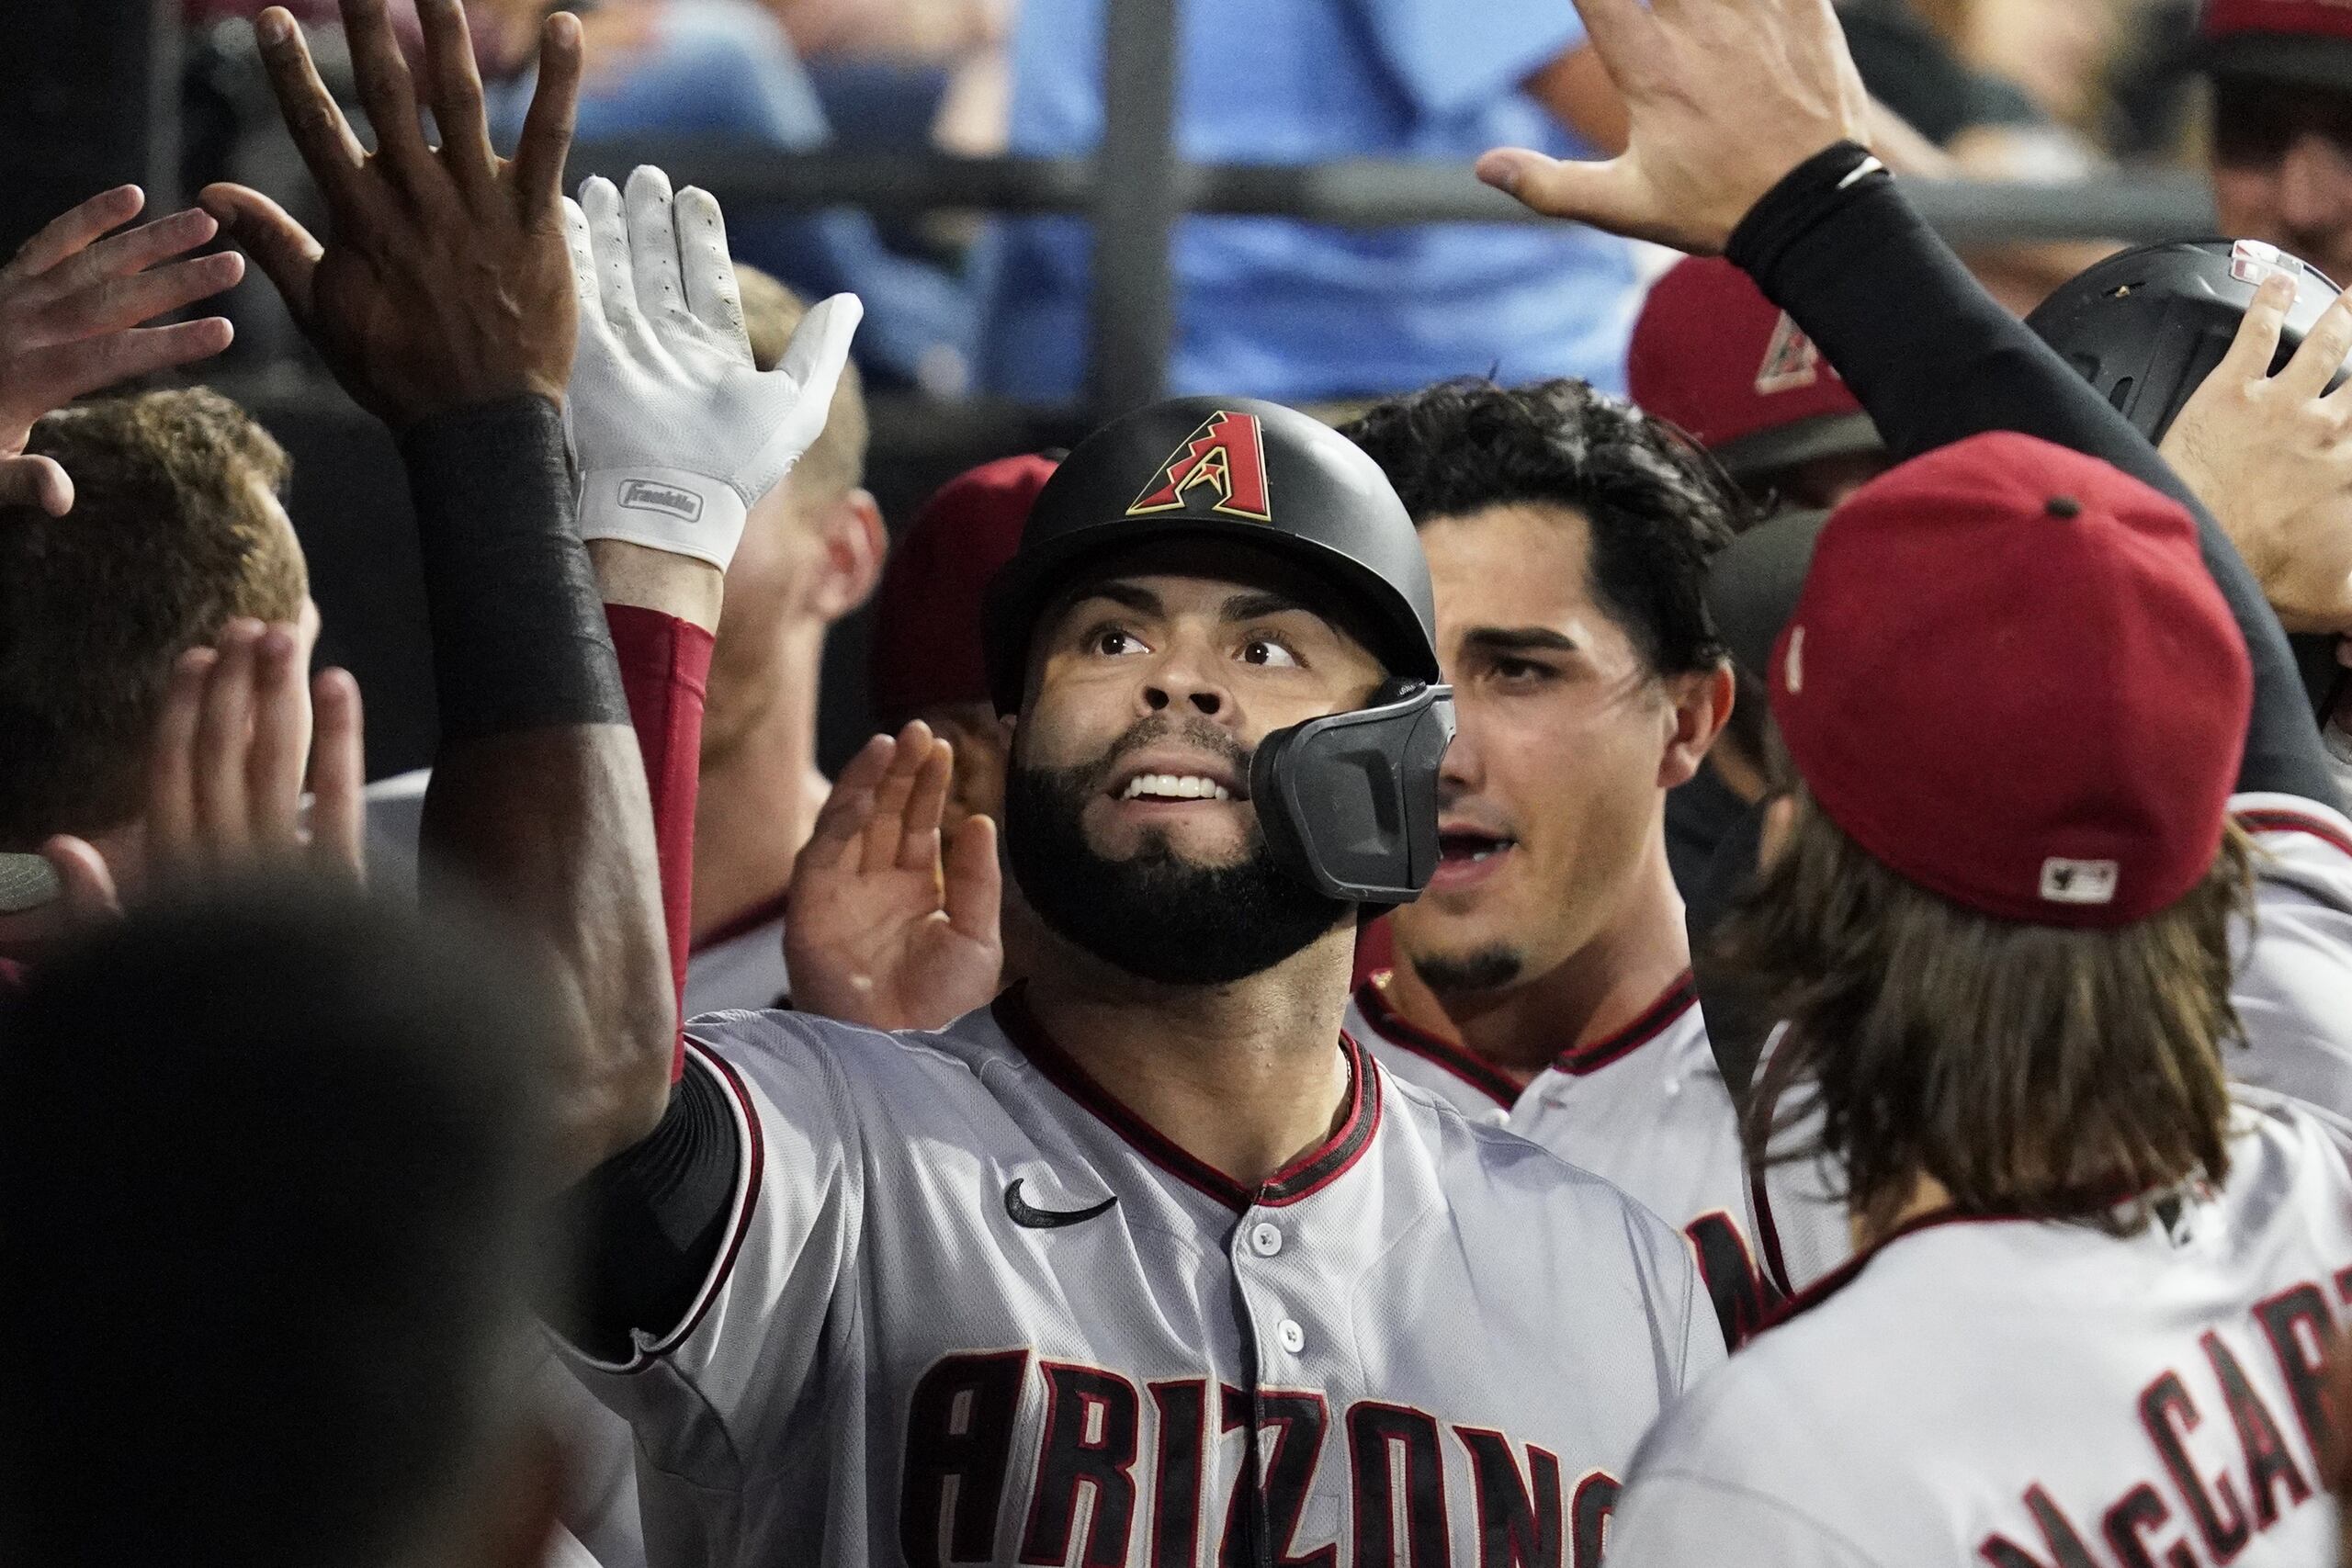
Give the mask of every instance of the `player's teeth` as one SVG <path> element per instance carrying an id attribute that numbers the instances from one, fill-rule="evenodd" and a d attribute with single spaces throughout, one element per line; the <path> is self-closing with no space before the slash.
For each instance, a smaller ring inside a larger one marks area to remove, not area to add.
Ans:
<path id="1" fill-rule="evenodd" d="M 1223 785 L 1213 785 L 1214 793 L 1213 798 L 1219 801 L 1230 800 L 1230 792 Z"/>
<path id="2" fill-rule="evenodd" d="M 1196 777 L 1187 776 L 1177 780 L 1177 792 L 1180 796 L 1185 798 L 1199 798 L 1204 795 L 1207 782 Z"/>

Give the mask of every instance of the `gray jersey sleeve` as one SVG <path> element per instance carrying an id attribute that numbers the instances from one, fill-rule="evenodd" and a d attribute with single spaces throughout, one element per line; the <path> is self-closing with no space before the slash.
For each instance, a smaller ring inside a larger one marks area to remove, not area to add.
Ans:
<path id="1" fill-rule="evenodd" d="M 1737 1564 L 1744 1568 L 1889 1568 L 1825 1525 L 1767 1495 L 1683 1472 L 1637 1472 L 1620 1502 L 1610 1527 L 1606 1555 L 1607 1568 L 1690 1568 L 1696 1564 Z"/>
<path id="2" fill-rule="evenodd" d="M 831 1041 L 822 1037 L 823 1026 L 782 1014 L 718 1014 L 696 1021 L 689 1043 L 687 1070 L 716 1076 L 737 1116 L 743 1162 L 718 1262 L 682 1324 L 661 1339 L 639 1334 L 636 1355 L 623 1365 L 566 1356 L 598 1399 L 629 1422 L 647 1460 L 657 1469 L 695 1485 L 729 1490 L 741 1486 L 741 1455 L 772 1450 L 772 1424 L 787 1419 L 818 1370 L 826 1333 L 842 1321 L 841 1302 L 860 1236 L 866 1204 L 856 1117 Z"/>
<path id="3" fill-rule="evenodd" d="M 2344 998 L 2352 996 L 2352 825 L 2324 808 L 2294 797 L 2247 795 L 2233 802 L 2237 820 L 2256 840 L 2256 911 L 2253 931 L 2238 942 L 2239 974 L 2233 992 L 2247 1043 L 2231 1053 L 2226 1065 L 2233 1079 L 2295 1098 L 2340 1116 L 2352 1117 L 2352 1010 Z"/>

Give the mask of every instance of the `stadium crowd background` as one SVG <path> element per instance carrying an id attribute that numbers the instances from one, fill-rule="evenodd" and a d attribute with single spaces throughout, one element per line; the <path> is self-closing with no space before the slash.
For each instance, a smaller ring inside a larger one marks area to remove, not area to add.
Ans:
<path id="1" fill-rule="evenodd" d="M 873 185 L 877 212 L 766 206 L 736 193 L 789 154 L 1080 155 L 1104 130 L 1103 6 L 1089 0 L 603 0 L 582 7 L 591 53 L 575 170 L 626 174 L 628 160 L 594 161 L 595 145 L 658 146 L 664 166 L 721 196 L 739 254 L 809 298 L 854 288 L 869 307 L 857 345 L 874 431 L 865 479 L 892 530 L 945 478 L 988 457 L 1069 445 L 1092 416 L 1086 217 L 910 211 L 888 166 L 842 177 Z M 1246 216 L 1182 219 L 1168 251 L 1174 299 L 1164 348 L 1134 347 L 1114 399 L 1215 389 L 1318 405 L 1399 391 L 1453 374 L 1580 375 L 1619 391 L 1633 315 L 1666 254 L 1592 232 L 1473 225 L 1346 228 Z M 1570 5 L 1536 0 L 1457 9 L 1419 0 L 1258 6 L 1237 0 L 1138 0 L 1175 42 L 1174 152 L 1191 163 L 1313 165 L 1367 159 L 1421 161 L 1478 210 L 1468 163 L 1492 144 L 1589 150 L 1622 134 Z M 1849 0 L 1840 12 L 1872 93 L 1920 135 L 1910 165 L 1939 179 L 2055 182 L 2081 193 L 2083 220 L 2116 205 L 2111 170 L 2189 176 L 2144 187 L 2125 239 L 2213 231 L 2201 177 L 2211 150 L 2189 0 Z M 235 177 L 310 213 L 316 206 L 272 105 L 246 23 L 260 0 L 187 0 L 186 6 L 95 3 L 40 7 L 0 101 L 0 127 L 31 166 L 0 200 L 0 245 L 12 246 L 88 191 L 138 178 L 156 199 Z M 378 778 L 423 765 L 433 749 L 421 601 L 391 449 L 315 367 L 266 283 L 251 278 L 224 301 L 239 338 L 209 377 L 260 417 L 295 457 L 292 502 L 327 624 L 322 658 L 352 668 L 370 694 L 369 773 Z M 498 136 L 512 138 L 527 88 L 536 0 L 473 0 Z M 864 615 L 838 626 L 828 649 L 819 754 L 837 765 L 865 734 Z M 1981 274 L 2019 311 L 2098 252 L 2095 241 L 1973 249 Z M 2285 240 L 2325 272 L 2352 267 L 2341 172 L 2321 172 Z M 309 0 L 330 87 L 350 99 L 331 5 Z M 413 14 L 396 0 L 395 19 L 413 41 Z"/>

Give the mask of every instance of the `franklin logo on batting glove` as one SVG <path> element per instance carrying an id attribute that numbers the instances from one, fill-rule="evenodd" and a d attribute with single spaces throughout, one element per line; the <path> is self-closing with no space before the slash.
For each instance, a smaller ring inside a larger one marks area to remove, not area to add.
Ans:
<path id="1" fill-rule="evenodd" d="M 616 539 L 708 562 L 725 570 L 741 541 L 751 510 L 784 478 L 822 431 L 863 309 L 854 295 L 834 296 L 808 311 L 775 371 L 756 369 L 720 211 L 715 198 L 693 186 L 676 194 L 661 170 L 641 166 L 630 175 L 625 194 L 606 179 L 591 177 L 565 210 L 580 319 L 580 344 L 565 411 L 580 474 L 580 533 L 584 539 Z"/>
<path id="2" fill-rule="evenodd" d="M 648 481 L 632 479 L 623 481 L 619 500 L 621 507 L 664 513 L 689 523 L 698 521 L 704 510 L 701 496 L 684 490 Z"/>

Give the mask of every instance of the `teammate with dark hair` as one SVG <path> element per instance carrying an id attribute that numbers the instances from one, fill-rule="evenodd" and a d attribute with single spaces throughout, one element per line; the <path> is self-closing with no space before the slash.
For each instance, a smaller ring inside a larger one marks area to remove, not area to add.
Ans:
<path id="1" fill-rule="evenodd" d="M 1733 702 L 1731 671 L 1702 601 L 1709 564 L 1745 511 L 1706 460 L 1673 428 L 1573 380 L 1518 389 L 1454 381 L 1377 405 L 1343 430 L 1382 465 L 1413 516 L 1432 568 L 1442 666 L 1454 690 L 1459 728 L 1441 774 L 1440 867 L 1424 897 L 1389 918 L 1396 962 L 1360 987 L 1349 1027 L 1397 1074 L 1611 1180 L 1690 1235 L 1728 1342 L 1756 1327 L 1766 1303 L 1745 1230 L 1746 1182 L 1733 1100 L 1713 1057 L 1692 985 L 1683 905 L 1668 859 L 1668 793 L 1691 779 L 1720 734 Z"/>

